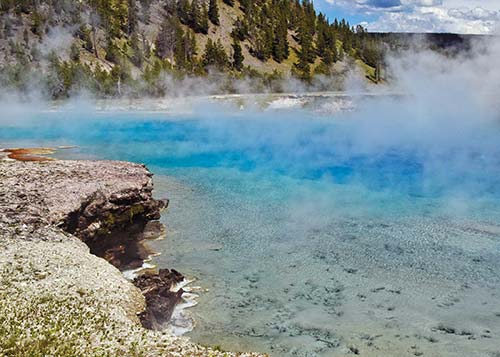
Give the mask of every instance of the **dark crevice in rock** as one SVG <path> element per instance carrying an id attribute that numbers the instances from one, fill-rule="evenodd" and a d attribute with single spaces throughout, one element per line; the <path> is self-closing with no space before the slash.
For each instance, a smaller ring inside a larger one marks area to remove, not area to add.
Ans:
<path id="1" fill-rule="evenodd" d="M 173 287 L 183 281 L 184 277 L 177 270 L 160 269 L 158 274 L 146 273 L 134 279 L 134 283 L 142 292 L 146 299 L 146 310 L 139 315 L 141 322 L 145 328 L 157 330 L 163 329 L 170 320 L 175 307 L 181 300 L 183 292 L 182 288 L 174 292 Z"/>
<path id="2" fill-rule="evenodd" d="M 88 245 L 91 253 L 105 259 L 122 271 L 140 268 L 143 264 L 144 260 L 153 253 L 143 244 L 145 240 L 159 237 L 164 232 L 164 227 L 158 220 L 160 216 L 160 211 L 168 206 L 168 200 L 156 200 L 152 198 L 151 189 L 145 187 L 141 190 L 124 190 L 107 197 L 99 191 L 95 193 L 82 203 L 79 209 L 68 214 L 61 227 L 68 232 L 78 237 Z M 169 322 L 175 307 L 182 299 L 183 290 L 172 291 L 175 286 L 185 278 L 176 270 L 160 269 L 158 273 L 148 272 L 134 279 L 133 283 L 141 290 L 146 300 L 146 309 L 138 316 L 144 328 L 160 330 Z"/>
<path id="3" fill-rule="evenodd" d="M 143 262 L 151 253 L 143 244 L 144 239 L 159 237 L 163 231 L 161 223 L 151 224 L 160 218 L 160 212 L 169 202 L 165 200 L 156 200 L 152 198 L 150 189 L 139 190 L 135 189 L 122 191 L 107 197 L 99 191 L 95 193 L 82 203 L 79 209 L 68 214 L 61 227 L 68 232 L 78 237 L 89 246 L 91 253 L 103 258 L 122 270 L 136 269 L 142 266 Z"/>

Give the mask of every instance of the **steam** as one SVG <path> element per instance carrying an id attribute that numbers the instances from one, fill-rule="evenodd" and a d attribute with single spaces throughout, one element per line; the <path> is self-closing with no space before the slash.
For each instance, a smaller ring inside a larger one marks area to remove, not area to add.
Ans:
<path id="1" fill-rule="evenodd" d="M 165 130 L 159 123 L 158 132 L 141 145 L 133 158 L 140 161 L 153 162 L 166 158 L 181 165 L 215 166 L 254 172 L 261 175 L 280 175 L 297 184 L 293 191 L 294 209 L 300 206 L 311 217 L 311 210 L 330 212 L 348 207 L 370 211 L 370 206 L 375 209 L 383 202 L 392 202 L 396 211 L 398 201 L 411 202 L 424 212 L 428 208 L 429 200 L 424 204 L 420 197 L 430 199 L 437 208 L 449 214 L 478 212 L 481 208 L 492 211 L 493 203 L 500 195 L 500 186 L 495 178 L 500 176 L 500 103 L 497 97 L 500 87 L 500 71 L 496 64 L 500 54 L 500 42 L 498 37 L 491 36 L 476 44 L 472 51 L 452 57 L 420 48 L 388 57 L 388 83 L 372 88 L 354 72 L 349 75 L 347 91 L 341 96 L 317 96 L 301 94 L 306 88 L 292 80 L 283 80 L 281 90 L 297 93 L 288 97 L 244 96 L 223 100 L 193 99 L 192 95 L 212 94 L 226 78 L 213 73 L 210 80 L 188 78 L 175 82 L 168 77 L 164 78 L 175 98 L 115 102 L 115 109 L 133 103 L 146 108 L 157 107 L 162 113 L 149 116 L 159 121 L 187 118 L 186 124 L 181 121 Z M 60 130 L 78 143 L 82 132 L 88 140 L 102 140 L 102 132 L 95 133 L 91 130 L 102 130 L 102 123 L 91 119 L 91 126 L 85 119 L 95 117 L 95 104 L 83 95 L 72 99 L 65 109 L 67 119 L 58 122 Z M 121 129 L 106 132 L 106 150 L 110 158 L 128 158 L 119 153 L 129 152 L 129 141 L 139 134 L 127 121 L 113 120 L 113 125 Z M 9 100 L 0 119 L 1 126 L 18 125 L 19 117 L 35 118 L 45 104 L 45 111 L 51 107 L 41 99 L 28 107 Z M 243 93 L 253 91 L 251 79 L 227 83 Z M 199 156 L 210 158 L 202 162 L 197 162 Z M 310 180 L 310 185 L 302 186 L 303 180 Z M 371 96 L 358 95 L 370 90 Z M 180 132 L 184 134 L 179 138 L 174 136 Z M 323 198 L 328 194 L 333 200 Z M 386 95 L 387 91 L 398 95 Z M 70 119 L 78 116 L 78 122 Z"/>
<path id="2" fill-rule="evenodd" d="M 63 59 L 68 59 L 68 55 L 70 47 L 74 40 L 72 34 L 73 30 L 58 26 L 49 29 L 47 35 L 43 37 L 43 39 L 39 46 L 40 51 L 44 57 L 48 56 L 53 52 L 61 56 L 62 55 Z"/>

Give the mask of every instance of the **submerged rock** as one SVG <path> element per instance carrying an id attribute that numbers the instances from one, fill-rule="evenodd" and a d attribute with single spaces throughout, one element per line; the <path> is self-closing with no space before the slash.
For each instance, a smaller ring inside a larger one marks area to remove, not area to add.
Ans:
<path id="1" fill-rule="evenodd" d="M 139 315 L 142 324 L 145 328 L 157 330 L 162 330 L 170 320 L 175 307 L 182 299 L 183 289 L 176 289 L 176 285 L 182 282 L 184 278 L 177 270 L 160 269 L 158 273 L 150 273 L 144 274 L 134 279 L 133 283 L 141 290 L 146 299 L 146 310 Z"/>

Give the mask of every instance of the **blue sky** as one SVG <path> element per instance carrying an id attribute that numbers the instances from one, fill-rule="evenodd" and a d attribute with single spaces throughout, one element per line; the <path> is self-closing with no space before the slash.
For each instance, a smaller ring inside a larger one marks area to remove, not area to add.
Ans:
<path id="1" fill-rule="evenodd" d="M 371 31 L 423 32 L 445 32 L 479 34 L 497 33 L 500 26 L 500 0 L 314 0 L 315 7 L 326 14 L 331 20 L 335 17 L 348 19 L 352 25 L 362 24 Z"/>

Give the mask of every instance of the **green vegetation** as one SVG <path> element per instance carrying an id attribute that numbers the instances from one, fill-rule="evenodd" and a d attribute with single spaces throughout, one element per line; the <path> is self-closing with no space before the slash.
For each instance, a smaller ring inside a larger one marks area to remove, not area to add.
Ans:
<path id="1" fill-rule="evenodd" d="M 76 92 L 86 91 L 102 97 L 157 95 L 166 95 L 169 89 L 165 82 L 191 77 L 207 76 L 216 71 L 222 72 L 229 78 L 249 77 L 264 85 L 277 79 L 291 75 L 309 84 L 315 75 L 338 76 L 334 64 L 349 59 L 349 63 L 359 63 L 372 81 L 379 82 L 383 57 L 379 40 L 368 35 L 362 27 L 353 28 L 343 19 L 330 21 L 324 14 L 318 14 L 309 0 L 174 0 L 84 0 L 80 1 L 64 0 L 7 0 L 0 2 L 0 42 L 7 50 L 0 60 L 0 86 L 27 92 L 31 88 L 42 88 L 45 95 L 52 98 L 65 98 Z M 74 29 L 72 33 L 62 35 L 63 30 Z"/>

